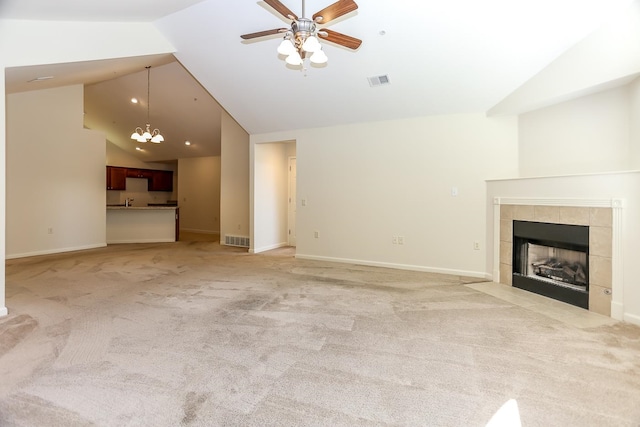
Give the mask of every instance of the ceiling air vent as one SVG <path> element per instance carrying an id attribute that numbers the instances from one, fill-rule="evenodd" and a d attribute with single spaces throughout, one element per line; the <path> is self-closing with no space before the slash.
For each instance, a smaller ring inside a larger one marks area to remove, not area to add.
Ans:
<path id="1" fill-rule="evenodd" d="M 387 85 L 391 83 L 390 82 L 388 75 L 379 75 L 381 76 L 368 77 L 368 80 L 371 87 L 375 87 L 383 85 Z"/>

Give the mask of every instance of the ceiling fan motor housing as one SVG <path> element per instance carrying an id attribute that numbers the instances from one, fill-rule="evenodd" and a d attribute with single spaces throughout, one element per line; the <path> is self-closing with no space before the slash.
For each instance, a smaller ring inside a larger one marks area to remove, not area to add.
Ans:
<path id="1" fill-rule="evenodd" d="M 305 40 L 310 36 L 315 35 L 316 29 L 316 23 L 313 21 L 306 18 L 301 18 L 291 24 L 291 31 L 293 32 L 295 41 L 296 48 L 300 51 Z"/>

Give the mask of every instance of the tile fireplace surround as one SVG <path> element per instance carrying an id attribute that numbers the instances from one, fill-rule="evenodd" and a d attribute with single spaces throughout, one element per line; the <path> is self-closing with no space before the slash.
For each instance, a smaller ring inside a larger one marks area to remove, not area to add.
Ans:
<path id="1" fill-rule="evenodd" d="M 616 274 L 621 271 L 619 251 L 619 240 L 621 210 L 623 205 L 621 200 L 588 200 L 584 201 L 500 198 L 494 198 L 494 247 L 499 252 L 494 254 L 494 281 L 512 286 L 512 260 L 513 220 L 544 222 L 549 223 L 589 226 L 589 310 L 606 316 L 617 317 L 612 311 L 612 298 L 619 296 L 614 293 L 621 290 L 621 285 L 617 287 Z"/>

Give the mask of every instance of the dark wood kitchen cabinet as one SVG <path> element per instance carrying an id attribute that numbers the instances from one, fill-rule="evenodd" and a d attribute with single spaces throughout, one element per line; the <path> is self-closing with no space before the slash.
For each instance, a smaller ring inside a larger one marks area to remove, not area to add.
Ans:
<path id="1" fill-rule="evenodd" d="M 107 166 L 106 169 L 106 174 L 107 190 L 118 190 L 122 191 L 126 189 L 127 168 Z"/>
<path id="2" fill-rule="evenodd" d="M 147 179 L 148 182 L 147 187 L 148 191 L 156 191 L 173 192 L 173 171 L 131 168 L 111 166 L 107 166 L 107 190 L 111 190 L 126 191 L 126 178 L 134 178 Z"/>
<path id="3" fill-rule="evenodd" d="M 129 178 L 134 178 L 151 179 L 154 171 L 145 169 L 141 169 L 127 168 L 127 171 L 126 176 Z"/>
<path id="4" fill-rule="evenodd" d="M 162 191 L 169 192 L 173 191 L 173 171 L 153 170 L 152 175 L 148 182 L 148 191 Z"/>

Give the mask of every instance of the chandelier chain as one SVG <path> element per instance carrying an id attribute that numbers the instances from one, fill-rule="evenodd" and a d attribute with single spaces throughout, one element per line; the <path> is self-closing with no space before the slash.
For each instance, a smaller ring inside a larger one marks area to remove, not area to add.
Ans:
<path id="1" fill-rule="evenodd" d="M 147 123 L 150 123 L 150 70 L 151 66 L 146 66 L 147 72 L 147 119 Z"/>

